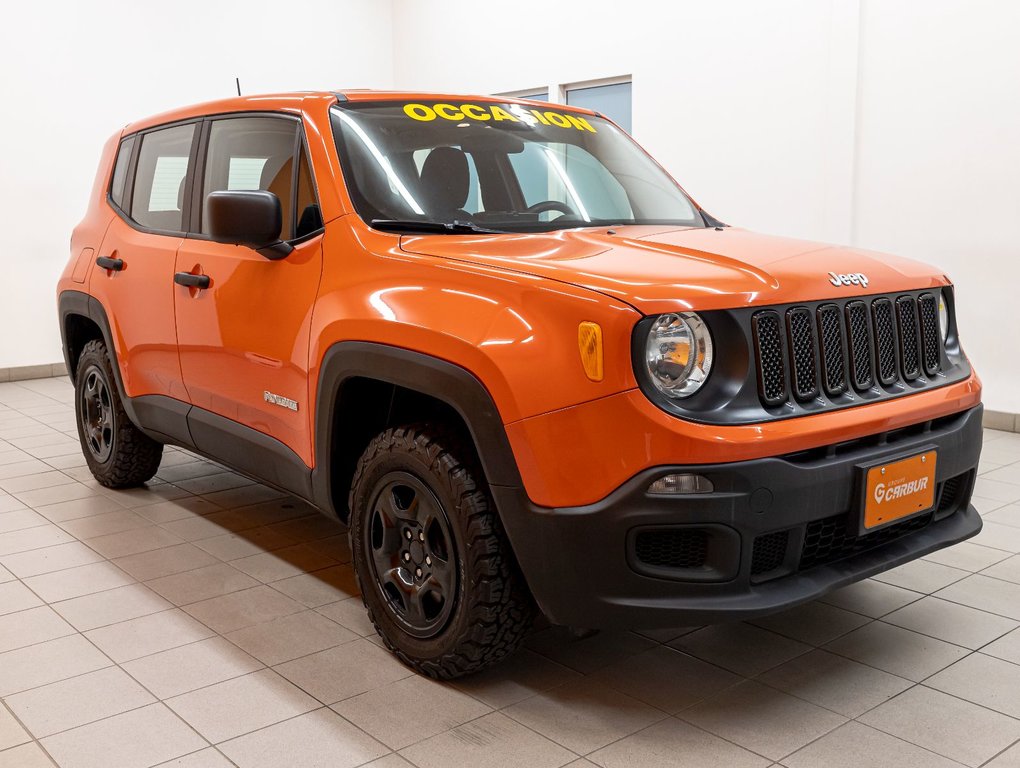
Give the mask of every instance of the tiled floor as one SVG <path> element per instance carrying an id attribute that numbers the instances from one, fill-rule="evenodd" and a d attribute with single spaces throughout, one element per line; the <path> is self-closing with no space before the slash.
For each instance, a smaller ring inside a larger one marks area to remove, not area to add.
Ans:
<path id="1" fill-rule="evenodd" d="M 893 766 L 1020 766 L 1020 435 L 988 432 L 976 502 L 987 524 L 980 537 L 793 611 L 749 624 L 647 633 L 604 633 L 577 641 L 559 628 L 536 630 L 518 656 L 491 672 L 445 686 L 414 675 L 380 647 L 360 604 L 343 528 L 296 501 L 179 450 L 168 449 L 158 479 L 144 489 L 112 493 L 92 481 L 78 448 L 66 379 L 0 384 L 0 768 L 178 766 L 443 768 L 501 766 L 787 766 L 791 768 Z"/>

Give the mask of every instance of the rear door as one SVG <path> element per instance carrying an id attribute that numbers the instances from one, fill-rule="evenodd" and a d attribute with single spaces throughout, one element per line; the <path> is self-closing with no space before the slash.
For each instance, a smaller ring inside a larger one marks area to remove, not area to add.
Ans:
<path id="1" fill-rule="evenodd" d="M 97 267 L 92 270 L 88 289 L 105 307 L 117 359 L 127 396 L 159 395 L 187 401 L 178 354 L 174 313 L 174 273 L 176 254 L 189 224 L 186 200 L 190 199 L 191 170 L 197 150 L 198 121 L 149 130 L 123 140 L 109 203 L 117 212 L 98 252 Z M 126 162 L 126 174 L 121 174 L 122 160 Z"/>
<path id="2" fill-rule="evenodd" d="M 312 175 L 304 147 L 301 120 L 287 115 L 236 115 L 206 121 L 196 184 L 199 190 L 191 234 L 177 252 L 176 272 L 207 275 L 210 284 L 206 290 L 174 286 L 178 339 L 183 377 L 194 406 L 283 442 L 310 467 L 312 452 L 308 401 L 308 352 L 311 314 L 322 271 L 322 226 Z M 284 214 L 281 239 L 290 241 L 295 249 L 285 258 L 271 262 L 250 248 L 216 243 L 209 239 L 203 204 L 212 191 L 265 189 L 279 196 Z M 221 435 L 230 428 L 220 424 L 211 430 L 201 429 L 202 414 L 193 411 L 190 417 L 196 447 L 214 455 L 222 455 Z"/>

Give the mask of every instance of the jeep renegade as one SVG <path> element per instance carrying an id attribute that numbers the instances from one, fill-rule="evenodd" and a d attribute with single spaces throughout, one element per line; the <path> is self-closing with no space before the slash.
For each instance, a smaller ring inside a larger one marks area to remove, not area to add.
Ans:
<path id="1" fill-rule="evenodd" d="M 537 609 L 555 623 L 578 628 L 656 628 L 742 619 L 788 608 L 977 534 L 982 522 L 970 502 L 981 445 L 980 383 L 959 346 L 952 284 L 938 269 L 894 256 L 757 234 L 723 224 L 701 208 L 613 122 L 584 109 L 499 97 L 351 91 L 238 98 L 187 108 L 131 124 L 108 140 L 85 217 L 72 235 L 70 260 L 58 286 L 59 319 L 85 459 L 99 482 L 114 489 L 144 483 L 157 473 L 164 443 L 182 446 L 308 501 L 346 524 L 364 603 L 383 640 L 403 661 L 428 675 L 448 678 L 475 671 L 506 656 L 521 642 Z"/>

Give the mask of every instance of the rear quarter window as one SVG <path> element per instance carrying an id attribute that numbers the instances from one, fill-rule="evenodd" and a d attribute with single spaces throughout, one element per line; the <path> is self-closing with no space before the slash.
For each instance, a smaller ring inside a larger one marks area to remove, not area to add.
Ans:
<path id="1" fill-rule="evenodd" d="M 123 209 L 125 205 L 124 198 L 131 156 L 136 140 L 136 136 L 131 136 L 120 143 L 110 186 L 110 198 L 117 206 Z"/>

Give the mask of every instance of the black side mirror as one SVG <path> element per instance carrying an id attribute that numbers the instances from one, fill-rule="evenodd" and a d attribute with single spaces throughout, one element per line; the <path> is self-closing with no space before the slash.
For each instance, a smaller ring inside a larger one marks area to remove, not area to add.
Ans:
<path id="1" fill-rule="evenodd" d="M 293 250 L 292 246 L 280 239 L 282 224 L 282 207 L 277 194 L 264 190 L 246 191 L 218 191 L 210 193 L 206 199 L 206 213 L 210 235 L 215 242 L 248 246 L 268 259 L 274 260 L 284 258 Z"/>

